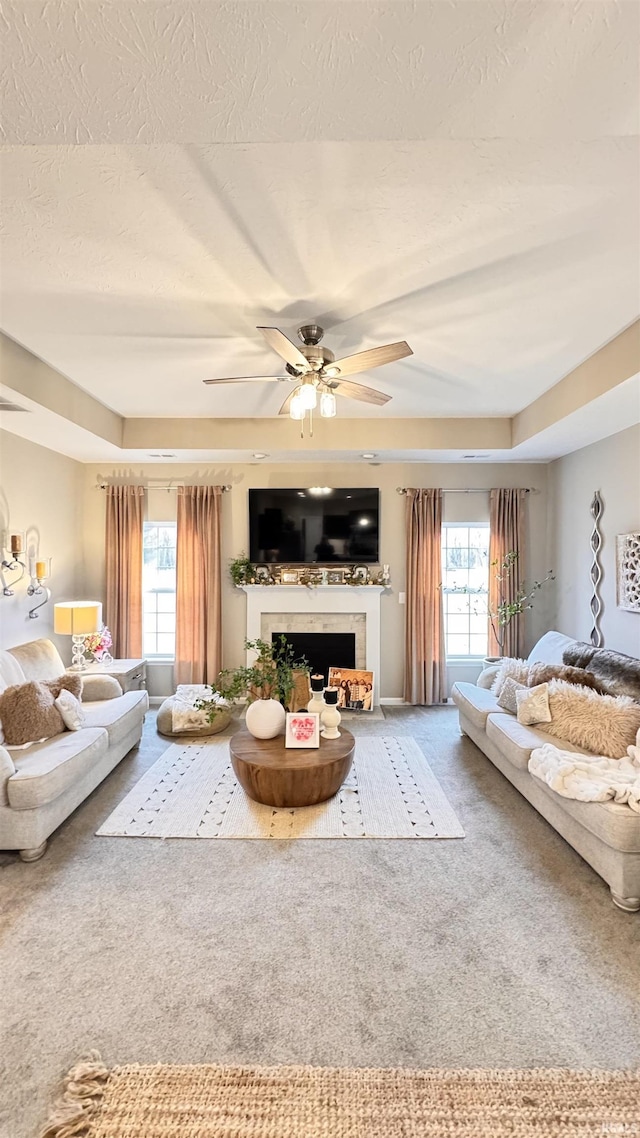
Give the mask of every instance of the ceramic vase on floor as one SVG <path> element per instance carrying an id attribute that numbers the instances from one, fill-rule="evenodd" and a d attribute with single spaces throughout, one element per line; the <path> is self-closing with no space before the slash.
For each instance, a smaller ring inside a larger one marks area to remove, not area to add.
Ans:
<path id="1" fill-rule="evenodd" d="M 341 715 L 337 707 L 338 693 L 338 689 L 334 688 L 326 688 L 324 694 L 324 698 L 326 706 L 321 715 L 322 728 L 321 736 L 326 739 L 336 739 L 340 737 L 340 733 L 338 727 L 341 720 Z"/>
<path id="2" fill-rule="evenodd" d="M 286 719 L 285 708 L 275 699 L 259 699 L 248 705 L 246 716 L 246 728 L 255 738 L 264 739 L 274 738 L 284 730 Z"/>

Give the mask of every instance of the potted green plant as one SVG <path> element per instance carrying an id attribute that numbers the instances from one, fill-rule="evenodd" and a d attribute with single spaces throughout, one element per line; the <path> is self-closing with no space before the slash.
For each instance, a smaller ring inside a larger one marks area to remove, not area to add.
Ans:
<path id="1" fill-rule="evenodd" d="M 295 672 L 309 668 L 305 658 L 296 659 L 294 651 L 285 636 L 281 635 L 270 643 L 260 639 L 245 642 L 245 649 L 256 653 L 256 657 L 252 664 L 234 669 L 221 670 L 211 694 L 230 702 L 244 699 L 250 700 L 246 715 L 246 728 L 257 738 L 273 738 L 283 730 L 285 723 L 285 710 L 295 686 Z M 195 706 L 206 711 L 209 722 L 213 721 L 220 708 L 219 703 L 213 698 L 209 700 L 199 700 Z"/>
<path id="2" fill-rule="evenodd" d="M 518 584 L 515 596 L 512 600 L 508 600 L 505 594 L 517 570 L 519 555 L 517 551 L 510 549 L 501 562 L 497 559 L 491 562 L 491 567 L 494 572 L 494 578 L 498 585 L 498 599 L 496 605 L 489 609 L 488 615 L 494 639 L 498 645 L 500 653 L 499 657 L 486 657 L 485 665 L 498 662 L 503 656 L 506 629 L 527 610 L 533 608 L 534 597 L 544 584 L 555 579 L 554 573 L 551 569 L 542 580 L 535 580 L 528 589 L 523 581 Z"/>
<path id="3" fill-rule="evenodd" d="M 239 586 L 249 583 L 255 579 L 256 573 L 256 567 L 243 552 L 240 556 L 231 561 L 229 569 L 232 581 L 234 585 Z"/>

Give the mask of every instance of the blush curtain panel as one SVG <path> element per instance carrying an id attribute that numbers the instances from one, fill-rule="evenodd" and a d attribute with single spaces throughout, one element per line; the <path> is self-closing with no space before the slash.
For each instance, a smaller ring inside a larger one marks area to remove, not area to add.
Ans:
<path id="1" fill-rule="evenodd" d="M 106 490 L 106 529 L 105 533 L 106 575 L 106 622 L 112 634 L 114 656 L 122 658 L 140 658 L 142 654 L 142 583 L 143 521 L 145 488 L 140 485 L 107 485 Z"/>
<path id="2" fill-rule="evenodd" d="M 431 705 L 444 701 L 447 696 L 442 589 L 441 537 L 442 523 L 442 491 L 438 489 L 408 489 L 406 493 L 406 623 L 404 689 L 404 702 L 416 705 Z"/>
<path id="3" fill-rule="evenodd" d="M 222 486 L 184 486 L 178 488 L 177 515 L 176 651 L 175 674 L 176 683 L 214 683 L 222 666 L 221 562 L 220 545 Z"/>
<path id="4" fill-rule="evenodd" d="M 524 504 L 527 494 L 526 489 L 495 488 L 490 491 L 489 594 L 489 611 L 495 614 L 501 601 L 514 602 L 524 578 L 524 560 L 525 556 L 524 541 Z M 524 652 L 524 621 L 518 618 L 499 631 L 504 643 L 499 644 L 490 619 L 489 624 L 489 655 L 513 657 L 522 657 Z M 513 571 L 498 580 L 501 565 L 510 551 L 518 554 Z"/>

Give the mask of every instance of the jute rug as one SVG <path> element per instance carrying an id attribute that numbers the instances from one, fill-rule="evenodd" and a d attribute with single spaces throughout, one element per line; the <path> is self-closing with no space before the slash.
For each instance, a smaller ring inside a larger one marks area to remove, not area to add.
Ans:
<path id="1" fill-rule="evenodd" d="M 463 829 L 418 744 L 411 738 L 364 737 L 357 740 L 353 767 L 341 790 L 332 800 L 310 808 L 278 809 L 251 802 L 237 782 L 230 763 L 228 738 L 173 745 L 152 766 L 97 831 L 100 836 L 148 837 L 155 838 L 314 839 L 354 838 L 419 839 L 464 837 Z"/>
<path id="2" fill-rule="evenodd" d="M 302 1067 L 126 1066 L 107 1070 L 95 1055 L 68 1074 L 64 1094 L 40 1138 L 304 1138 L 597 1138 L 607 1135 L 634 1135 L 640 1132 L 640 1072 L 536 1070 L 472 1071 L 339 1069 Z"/>

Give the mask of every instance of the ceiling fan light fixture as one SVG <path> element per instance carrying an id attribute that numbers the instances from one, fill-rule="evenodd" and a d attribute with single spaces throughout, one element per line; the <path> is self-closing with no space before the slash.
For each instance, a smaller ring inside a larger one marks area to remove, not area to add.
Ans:
<path id="1" fill-rule="evenodd" d="M 314 410 L 317 404 L 317 393 L 315 385 L 312 381 L 309 381 L 304 383 L 299 389 L 299 397 L 304 410 Z"/>
<path id="2" fill-rule="evenodd" d="M 299 421 L 305 418 L 305 408 L 302 402 L 301 395 L 301 388 L 297 388 L 291 399 L 289 411 L 291 419 Z"/>
<path id="3" fill-rule="evenodd" d="M 326 418 L 335 417 L 337 412 L 337 403 L 335 395 L 331 392 L 322 392 L 320 399 L 320 412 L 321 416 Z"/>

